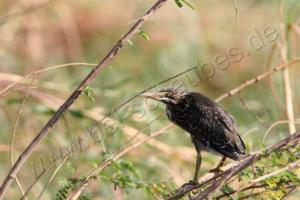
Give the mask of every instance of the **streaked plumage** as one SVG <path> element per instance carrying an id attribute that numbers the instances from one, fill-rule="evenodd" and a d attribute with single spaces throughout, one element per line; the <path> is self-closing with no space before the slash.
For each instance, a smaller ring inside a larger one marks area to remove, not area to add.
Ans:
<path id="1" fill-rule="evenodd" d="M 197 151 L 197 155 L 196 170 L 194 178 L 195 183 L 198 179 L 198 174 L 201 161 L 201 156 L 200 151 L 203 150 L 219 154 L 237 161 L 242 158 L 245 153 L 245 146 L 239 134 L 233 117 L 229 114 L 221 107 L 213 101 L 199 93 L 193 92 L 180 92 L 172 88 L 160 90 L 159 92 L 148 94 L 143 94 L 142 96 L 160 101 L 166 104 L 166 112 L 169 119 L 171 121 L 189 133 Z"/>
<path id="2" fill-rule="evenodd" d="M 213 101 L 199 93 L 191 92 L 186 92 L 179 100 L 177 104 L 167 104 L 166 109 L 167 115 L 170 120 L 171 121 L 186 131 L 190 134 L 197 150 L 204 150 L 216 153 L 221 154 L 234 160 L 240 160 L 241 155 L 245 154 L 245 146 L 238 133 L 233 117 L 225 111 Z"/>

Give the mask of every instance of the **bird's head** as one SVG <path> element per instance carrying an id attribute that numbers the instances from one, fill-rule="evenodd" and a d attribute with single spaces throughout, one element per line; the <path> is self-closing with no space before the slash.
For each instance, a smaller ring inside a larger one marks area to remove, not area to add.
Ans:
<path id="1" fill-rule="evenodd" d="M 141 96 L 152 99 L 162 102 L 165 104 L 170 105 L 174 105 L 178 104 L 183 97 L 186 93 L 187 92 L 181 92 L 173 88 L 169 88 L 165 89 L 161 89 L 160 91 L 151 93 L 146 93 L 139 95 Z"/>

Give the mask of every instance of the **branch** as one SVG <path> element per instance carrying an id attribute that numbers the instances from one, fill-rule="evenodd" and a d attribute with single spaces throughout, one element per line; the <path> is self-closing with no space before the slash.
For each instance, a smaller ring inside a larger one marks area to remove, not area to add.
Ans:
<path id="1" fill-rule="evenodd" d="M 273 69 L 259 75 L 251 79 L 244 82 L 244 83 L 228 92 L 218 97 L 215 101 L 218 102 L 222 101 L 224 99 L 237 93 L 241 91 L 245 88 L 262 80 L 263 79 L 272 75 L 276 72 L 279 71 L 281 71 L 295 64 L 295 63 L 300 62 L 300 57 L 298 57 L 285 64 L 280 65 L 274 68 Z"/>
<path id="2" fill-rule="evenodd" d="M 70 96 L 60 107 L 55 113 L 52 117 L 36 136 L 19 157 L 13 166 L 10 170 L 3 182 L 0 188 L 0 199 L 3 199 L 4 195 L 9 187 L 12 183 L 16 176 L 19 171 L 36 147 L 41 141 L 48 133 L 50 129 L 54 126 L 63 114 L 73 103 L 81 94 L 85 87 L 95 78 L 99 71 L 106 67 L 115 57 L 124 44 L 130 38 L 137 33 L 143 24 L 160 8 L 163 4 L 167 2 L 167 0 L 158 0 L 131 28 L 125 35 L 120 38 L 110 51 L 104 58 L 86 77 L 74 91 Z"/>
<path id="3" fill-rule="evenodd" d="M 213 192 L 217 189 L 224 183 L 247 167 L 254 163 L 265 155 L 267 155 L 273 151 L 281 149 L 290 145 L 295 144 L 300 142 L 300 132 L 297 132 L 275 144 L 270 146 L 266 149 L 255 152 L 240 161 L 235 163 L 231 163 L 223 167 L 222 168 L 223 173 L 216 175 L 212 173 L 207 173 L 200 178 L 199 184 L 193 185 L 188 188 L 184 185 L 172 193 L 166 200 L 176 200 L 186 195 L 190 192 L 199 188 L 203 186 L 208 185 L 204 190 L 199 193 L 196 197 L 192 198 L 192 200 L 198 200 L 207 198 L 209 194 Z"/>
<path id="4" fill-rule="evenodd" d="M 250 182 L 252 182 L 252 184 L 255 184 L 271 177 L 283 172 L 287 170 L 290 170 L 294 168 L 299 166 L 300 162 L 300 159 L 296 160 L 296 161 L 289 164 L 287 166 L 277 170 L 265 175 L 258 178 Z"/>

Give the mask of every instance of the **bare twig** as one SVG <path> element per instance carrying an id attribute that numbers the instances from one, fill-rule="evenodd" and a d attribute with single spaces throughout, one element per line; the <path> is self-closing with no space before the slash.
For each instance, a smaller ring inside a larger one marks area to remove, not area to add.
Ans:
<path id="1" fill-rule="evenodd" d="M 285 194 L 280 200 L 282 200 L 289 196 L 297 187 L 298 186 L 292 186 L 290 190 L 286 193 Z"/>
<path id="2" fill-rule="evenodd" d="M 68 200 L 74 200 L 78 199 L 83 190 L 94 180 L 94 176 L 101 172 L 107 167 L 114 161 L 125 155 L 132 150 L 135 149 L 143 144 L 149 140 L 159 135 L 160 135 L 167 130 L 174 126 L 173 124 L 169 124 L 168 126 L 164 127 L 156 132 L 151 134 L 151 135 L 145 137 L 141 140 L 121 150 L 104 161 L 100 164 L 98 166 L 95 170 L 90 173 L 80 185 L 80 186 L 71 193 L 67 199 Z"/>
<path id="3" fill-rule="evenodd" d="M 41 199 L 42 196 L 44 192 L 48 186 L 54 178 L 65 162 L 68 158 L 68 156 L 66 156 L 54 171 L 53 173 L 44 187 L 39 195 L 37 199 L 39 199 L 37 200 Z"/>
<path id="4" fill-rule="evenodd" d="M 139 31 L 141 27 L 161 6 L 167 2 L 167 0 L 158 0 L 144 15 L 144 16 L 137 21 L 124 36 L 121 37 L 106 56 L 103 59 L 86 77 L 74 91 L 70 96 L 60 107 L 55 113 L 52 117 L 27 147 L 24 151 L 19 157 L 13 166 L 10 170 L 3 182 L 0 188 L 0 199 L 3 199 L 4 195 L 11 184 L 15 178 L 18 172 L 24 164 L 36 147 L 44 137 L 48 134 L 49 130 L 53 127 L 63 114 L 73 103 L 81 94 L 85 87 L 95 78 L 99 71 L 106 67 L 115 57 L 119 51 L 128 39 L 134 35 Z"/>
<path id="5" fill-rule="evenodd" d="M 271 70 L 261 74 L 252 79 L 248 80 L 242 84 L 230 91 L 218 97 L 215 101 L 217 102 L 221 101 L 226 98 L 235 94 L 239 92 L 245 88 L 251 85 L 260 81 L 265 78 L 270 76 L 276 72 L 279 71 L 283 70 L 291 66 L 300 61 L 300 57 L 298 57 L 293 60 L 285 64 L 280 65 L 276 67 Z"/>
<path id="6" fill-rule="evenodd" d="M 3 89 L 0 92 L 0 96 L 3 96 L 5 92 L 7 92 L 8 91 L 19 83 L 33 76 L 35 76 L 41 73 L 45 72 L 59 68 L 67 67 L 72 66 L 95 66 L 98 64 L 88 63 L 65 63 L 67 64 L 56 65 L 47 67 L 43 69 L 36 71 L 33 72 L 23 77 L 20 77 L 19 79 L 8 85 Z"/>
<path id="7" fill-rule="evenodd" d="M 13 166 L 14 162 L 14 149 L 15 135 L 19 122 L 20 119 L 22 114 L 25 103 L 29 94 L 29 85 L 26 90 L 26 92 L 21 104 L 15 121 L 12 132 L 11 139 L 10 152 L 10 156 L 11 166 Z M 22 195 L 24 196 L 24 192 L 20 182 L 17 176 L 16 177 L 16 182 L 19 189 Z M 24 199 L 27 200 L 27 198 Z M 33 80 L 32 78 L 32 80 L 31 83 Z"/>
<path id="8" fill-rule="evenodd" d="M 266 131 L 264 135 L 262 143 L 264 143 L 268 135 L 273 128 L 278 125 L 287 123 L 291 122 L 288 120 L 278 120 L 280 121 L 276 121 L 270 125 L 270 126 Z M 300 119 L 294 119 L 296 120 L 292 123 L 299 124 L 300 124 Z"/>

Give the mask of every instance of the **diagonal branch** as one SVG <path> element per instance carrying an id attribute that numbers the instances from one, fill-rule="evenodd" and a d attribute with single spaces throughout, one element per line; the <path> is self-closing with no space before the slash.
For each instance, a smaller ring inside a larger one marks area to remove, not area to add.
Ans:
<path id="1" fill-rule="evenodd" d="M 181 189 L 186 186 L 181 187 L 171 194 L 166 200 L 176 200 L 186 195 L 192 191 L 206 185 L 202 184 L 204 183 L 208 186 L 195 197 L 194 196 L 193 200 L 205 199 L 210 194 L 221 186 L 221 184 L 227 181 L 238 173 L 258 160 L 265 155 L 267 155 L 271 152 L 275 150 L 283 149 L 290 145 L 295 144 L 300 142 L 300 131 L 293 134 L 275 144 L 270 146 L 266 149 L 255 152 L 240 161 L 235 163 L 231 163 L 227 165 L 222 168 L 223 174 L 213 175 L 213 173 L 208 173 L 201 177 L 199 181 L 200 183 L 196 185 L 191 186 L 189 189 L 185 190 Z"/>
<path id="2" fill-rule="evenodd" d="M 36 136 L 19 157 L 13 166 L 8 173 L 2 184 L 0 188 L 0 199 L 3 199 L 4 195 L 9 187 L 12 183 L 16 176 L 19 171 L 36 147 L 41 141 L 48 133 L 50 129 L 54 126 L 63 114 L 73 103 L 81 94 L 85 87 L 95 78 L 97 74 L 111 62 L 115 57 L 124 44 L 130 38 L 138 32 L 143 24 L 163 5 L 168 1 L 166 0 L 158 0 L 130 29 L 125 35 L 120 38 L 109 52 L 103 59 L 86 77 L 74 91 L 70 96 L 60 107 L 55 113 L 52 117 Z"/>

